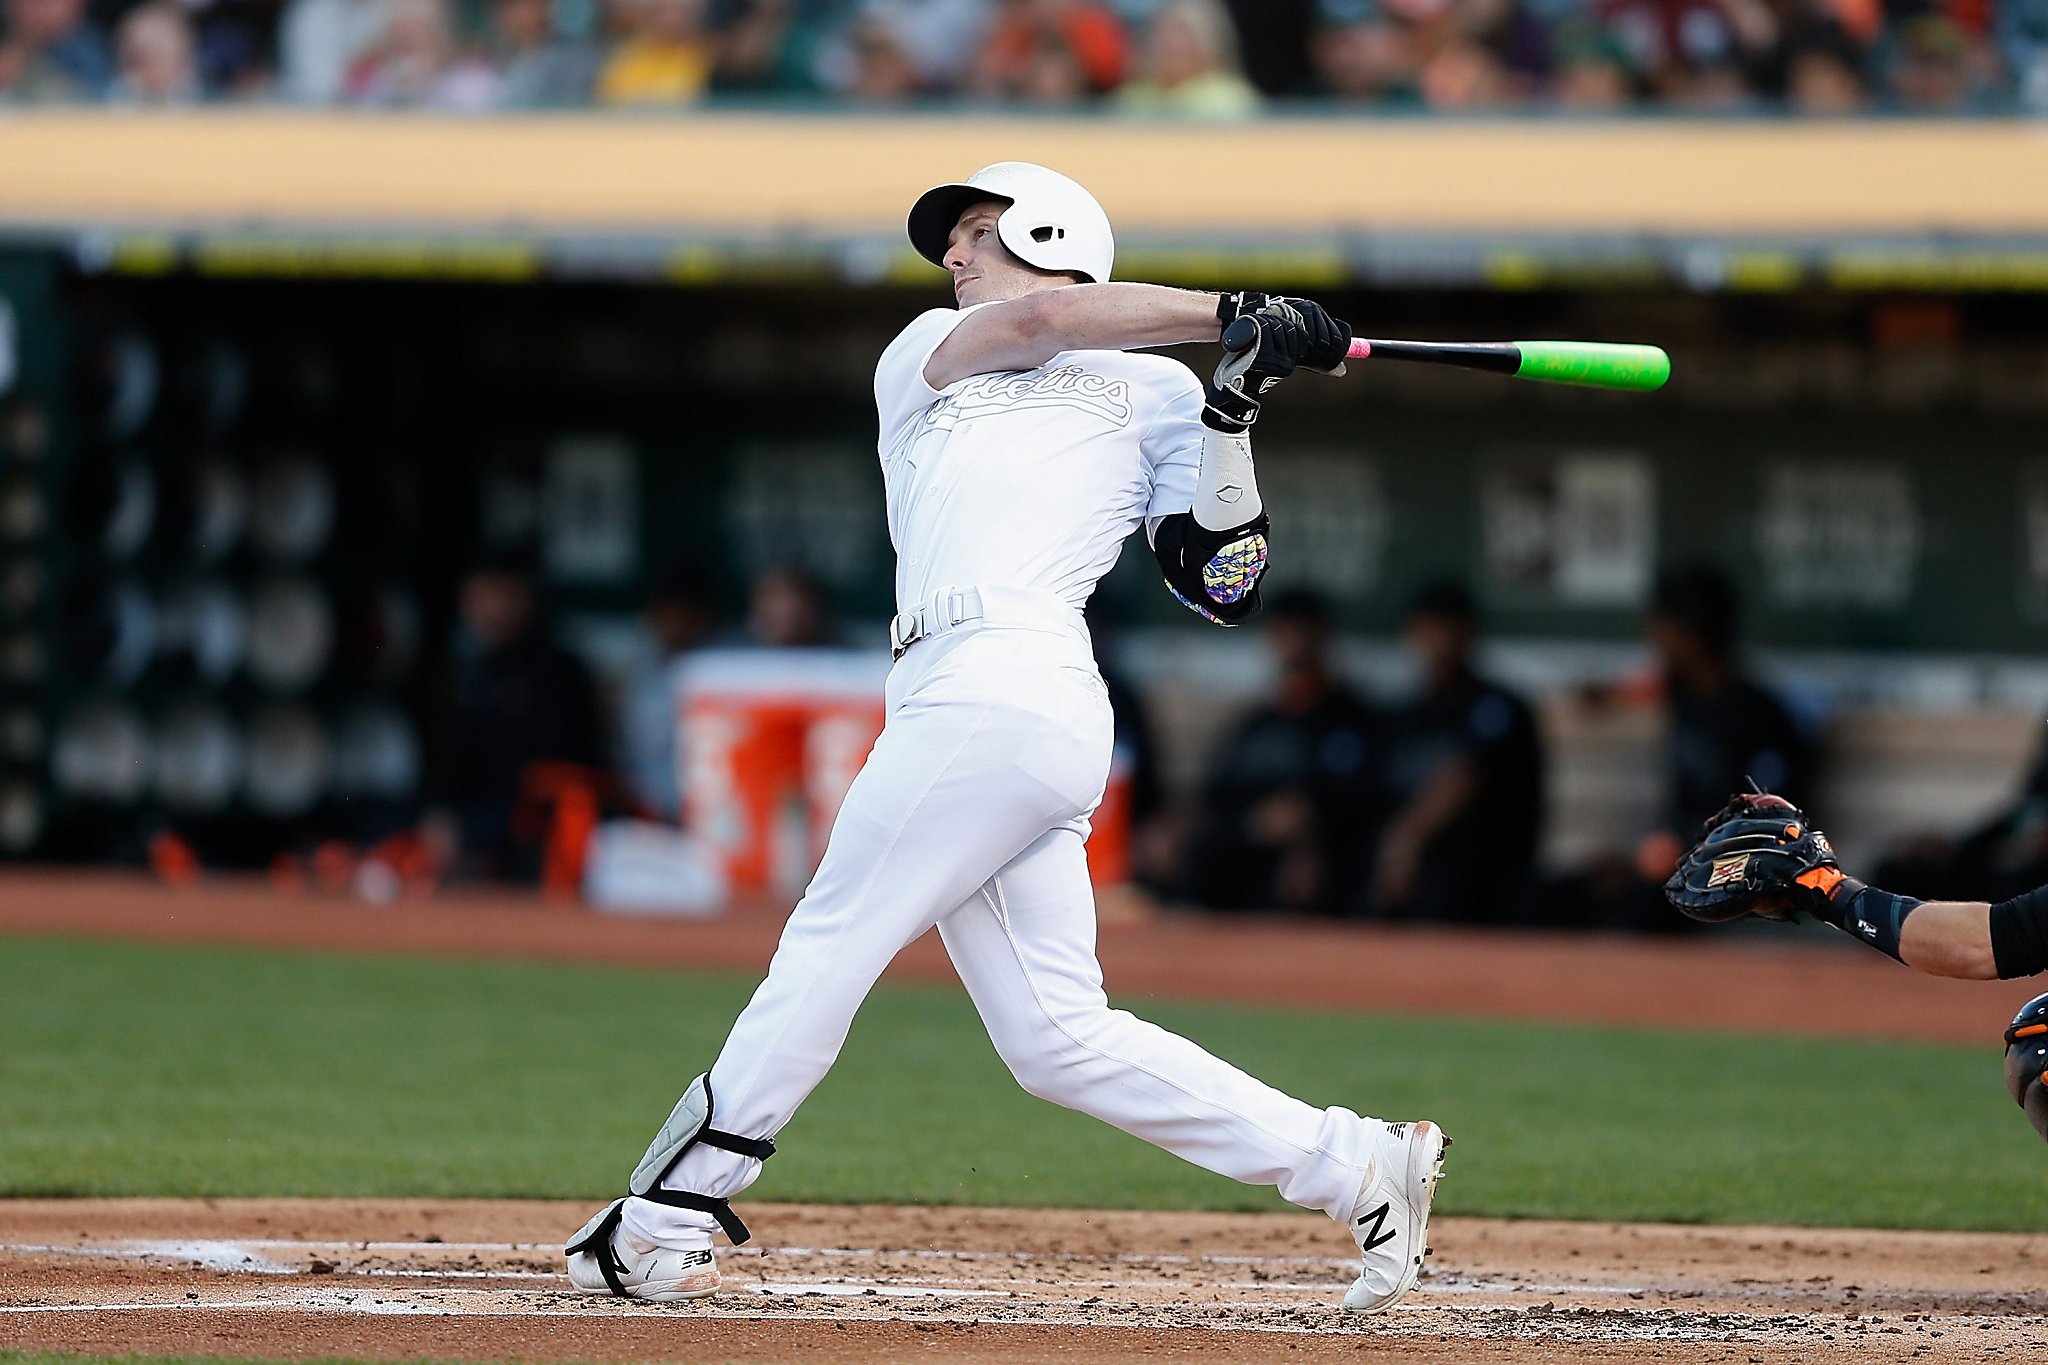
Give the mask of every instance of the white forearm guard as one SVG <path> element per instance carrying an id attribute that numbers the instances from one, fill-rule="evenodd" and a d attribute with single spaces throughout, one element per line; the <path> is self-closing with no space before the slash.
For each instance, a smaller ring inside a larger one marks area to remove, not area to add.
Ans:
<path id="1" fill-rule="evenodd" d="M 1258 519 L 1263 509 L 1254 470 L 1248 433 L 1226 433 L 1205 427 L 1202 453 L 1192 511 L 1195 521 L 1205 529 L 1219 531 L 1244 526 Z"/>

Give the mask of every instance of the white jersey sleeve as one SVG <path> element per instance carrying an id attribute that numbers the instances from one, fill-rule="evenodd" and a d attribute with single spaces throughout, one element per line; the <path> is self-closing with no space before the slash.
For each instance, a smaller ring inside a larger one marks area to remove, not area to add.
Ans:
<path id="1" fill-rule="evenodd" d="M 935 351 L 967 315 L 985 303 L 962 309 L 935 308 L 917 316 L 887 347 L 878 361 L 874 381 L 881 445 L 886 449 L 892 436 L 906 422 L 921 413 L 942 395 L 925 380 L 924 369 Z"/>
<path id="2" fill-rule="evenodd" d="M 1192 373 L 1181 367 L 1185 380 L 1168 400 L 1144 436 L 1144 452 L 1152 474 L 1152 488 L 1144 519 L 1148 542 L 1154 538 L 1159 522 L 1167 516 L 1192 510 L 1202 453 L 1204 428 L 1201 421 L 1204 400 L 1202 386 Z"/>

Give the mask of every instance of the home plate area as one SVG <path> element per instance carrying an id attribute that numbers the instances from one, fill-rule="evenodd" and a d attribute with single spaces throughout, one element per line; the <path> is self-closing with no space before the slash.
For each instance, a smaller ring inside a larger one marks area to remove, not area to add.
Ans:
<path id="1" fill-rule="evenodd" d="M 1906 1361 L 2032 1359 L 2048 1335 L 2047 1236 L 1853 1232 L 1441 1219 L 1431 1232 L 1435 1255 L 1419 1289 L 1388 1315 L 1362 1319 L 1337 1306 L 1354 1270 L 1342 1231 L 1313 1216 L 751 1205 L 756 1243 L 721 1253 L 727 1289 L 711 1301 L 655 1306 L 573 1292 L 561 1272 L 560 1237 L 588 1215 L 583 1205 L 529 1202 L 25 1200 L 0 1203 L 0 1347 L 123 1353 L 550 1360 L 1216 1359 Z"/>

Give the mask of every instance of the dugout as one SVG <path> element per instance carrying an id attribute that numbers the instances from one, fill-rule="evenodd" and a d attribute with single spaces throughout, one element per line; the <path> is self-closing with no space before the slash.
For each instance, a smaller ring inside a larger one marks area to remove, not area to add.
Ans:
<path id="1" fill-rule="evenodd" d="M 890 578 L 866 388 L 873 355 L 909 315 L 947 302 L 940 278 L 893 235 L 914 190 L 1008 148 L 1095 178 L 1121 230 L 1119 274 L 1196 285 L 1260 283 L 1326 296 L 1370 335 L 1654 340 L 1673 352 L 1677 377 L 1656 399 L 1572 393 L 1454 373 L 1367 365 L 1340 383 L 1299 382 L 1260 430 L 1261 478 L 1285 543 L 1272 581 L 1316 584 L 1336 597 L 1360 675 L 1389 684 L 1398 666 L 1387 636 L 1415 584 L 1451 572 L 1475 584 L 1510 676 L 1550 696 L 1630 662 L 1653 568 L 1670 558 L 1715 558 L 1751 585 L 1750 636 L 1825 709 L 1949 715 L 1990 706 L 2019 717 L 2048 698 L 2048 357 L 2037 319 L 2048 276 L 2048 163 L 2016 125 L 1448 125 L 1285 119 L 1228 133 L 1316 190 L 1203 210 L 1178 172 L 1213 150 L 1178 128 L 779 118 L 445 120 L 238 113 L 127 121 L 94 112 L 16 117 L 0 127 L 10 189 L 0 286 L 7 308 L 0 488 L 2 844 L 10 856 L 137 858 L 157 829 L 193 830 L 214 857 L 255 866 L 277 848 L 405 808 L 432 743 L 420 724 L 446 641 L 452 579 L 477 547 L 519 539 L 538 546 L 552 602 L 593 659 L 616 657 L 650 575 L 685 554 L 734 597 L 755 569 L 795 560 L 822 577 L 852 628 L 886 616 Z M 1259 668 L 1254 648 L 1184 617 L 1131 554 L 1105 587 L 1131 671 L 1156 694 L 1182 773 Z M 1590 834 L 1636 801 L 1641 738 L 1570 730 L 1565 794 Z M 224 726 L 277 782 L 190 815 Z M 1962 783 L 1986 784 L 2021 732 L 1995 727 Z M 202 543 L 237 496 L 245 525 L 217 556 Z M 222 665 L 219 610 L 241 616 L 241 655 Z M 326 778 L 285 781 L 318 750 Z M 717 512 L 677 525 L 683 498 Z"/>

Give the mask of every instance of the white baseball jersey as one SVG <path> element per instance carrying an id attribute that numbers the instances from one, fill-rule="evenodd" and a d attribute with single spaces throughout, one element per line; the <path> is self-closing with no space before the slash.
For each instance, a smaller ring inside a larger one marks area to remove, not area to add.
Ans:
<path id="1" fill-rule="evenodd" d="M 1189 368 L 1165 356 L 1104 350 L 1062 352 L 1036 369 L 975 375 L 935 391 L 923 376 L 930 356 L 972 308 L 931 310 L 912 321 L 886 349 L 876 368 L 875 387 L 889 529 L 898 557 L 896 592 L 899 609 L 908 610 L 942 588 L 1001 585 L 1049 590 L 1080 610 L 1137 525 L 1190 509 L 1202 452 L 1202 387 Z"/>

